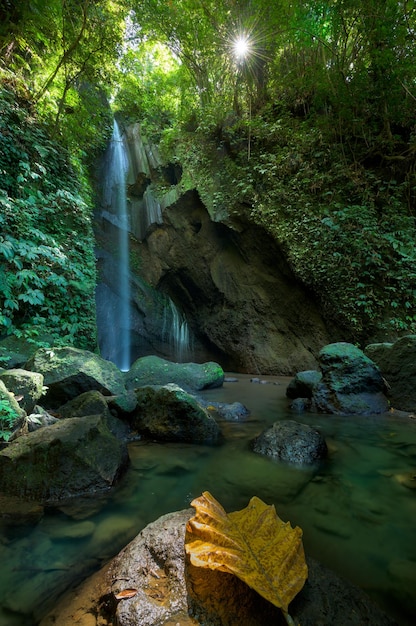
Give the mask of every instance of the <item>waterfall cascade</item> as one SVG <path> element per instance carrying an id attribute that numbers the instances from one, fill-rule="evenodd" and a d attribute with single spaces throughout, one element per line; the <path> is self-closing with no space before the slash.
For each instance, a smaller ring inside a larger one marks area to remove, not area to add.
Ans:
<path id="1" fill-rule="evenodd" d="M 129 267 L 129 218 L 127 208 L 126 177 L 129 163 L 126 148 L 116 120 L 114 120 L 113 134 L 107 151 L 104 176 L 103 205 L 102 215 L 118 229 L 118 255 L 116 271 L 117 275 L 116 291 L 117 297 L 108 308 L 106 317 L 105 330 L 102 334 L 103 339 L 100 348 L 103 357 L 114 362 L 123 371 L 128 370 L 131 364 L 130 349 L 130 290 Z"/>
<path id="2" fill-rule="evenodd" d="M 169 297 L 162 295 L 148 284 L 144 284 L 139 275 L 129 273 L 129 239 L 144 241 L 151 225 L 163 224 L 163 210 L 177 200 L 177 190 L 173 188 L 160 198 L 155 195 L 152 184 L 152 175 L 160 164 L 157 158 L 157 151 L 143 142 L 138 124 L 133 125 L 122 135 L 115 120 L 113 134 L 105 155 L 102 172 L 102 193 L 100 211 L 100 220 L 97 224 L 98 239 L 103 247 L 97 250 L 100 280 L 97 285 L 96 296 L 98 341 L 101 355 L 114 363 L 122 370 L 127 371 L 135 359 L 148 354 L 156 354 L 180 362 L 191 360 L 194 349 L 194 340 L 185 318 Z M 138 242 L 134 241 L 132 251 L 137 249 Z"/>
<path id="3" fill-rule="evenodd" d="M 173 358 L 178 362 L 182 362 L 189 359 L 192 353 L 193 346 L 188 325 L 186 320 L 171 299 L 168 299 L 167 305 L 164 310 L 163 331 L 163 338 L 172 346 Z"/>

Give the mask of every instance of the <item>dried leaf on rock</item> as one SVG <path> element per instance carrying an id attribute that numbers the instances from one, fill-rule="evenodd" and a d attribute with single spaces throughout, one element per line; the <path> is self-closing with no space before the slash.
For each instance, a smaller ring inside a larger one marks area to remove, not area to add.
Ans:
<path id="1" fill-rule="evenodd" d="M 307 568 L 302 541 L 302 530 L 298 527 L 292 528 L 289 522 L 285 523 L 277 515 L 274 506 L 269 506 L 257 497 L 253 497 L 245 509 L 227 514 L 218 501 L 207 491 L 190 504 L 197 510 L 195 516 L 189 520 L 186 529 L 185 548 L 193 565 L 227 572 L 235 575 L 269 601 L 287 613 L 289 603 L 302 588 L 307 578 Z"/>
<path id="2" fill-rule="evenodd" d="M 114 597 L 118 600 L 125 599 L 133 597 L 138 593 L 138 589 L 126 589 L 117 593 Z"/>

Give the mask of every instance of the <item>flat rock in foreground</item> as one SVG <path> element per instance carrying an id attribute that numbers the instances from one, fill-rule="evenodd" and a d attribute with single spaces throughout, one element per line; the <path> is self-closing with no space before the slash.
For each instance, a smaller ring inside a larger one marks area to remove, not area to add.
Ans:
<path id="1" fill-rule="evenodd" d="M 184 541 L 186 521 L 193 515 L 193 510 L 189 509 L 163 516 L 148 526 L 108 564 L 77 588 L 63 597 L 58 605 L 41 621 L 40 626 L 75 626 L 109 626 L 116 623 L 120 626 L 149 626 L 202 624 L 209 626 L 283 626 L 284 622 L 280 611 L 235 577 L 229 574 L 196 568 L 185 562 Z M 295 622 L 307 626 L 363 626 L 397 626 L 396 622 L 387 616 L 360 590 L 340 579 L 333 573 L 312 560 L 308 559 L 309 578 L 302 590 L 290 605 L 289 610 Z"/>

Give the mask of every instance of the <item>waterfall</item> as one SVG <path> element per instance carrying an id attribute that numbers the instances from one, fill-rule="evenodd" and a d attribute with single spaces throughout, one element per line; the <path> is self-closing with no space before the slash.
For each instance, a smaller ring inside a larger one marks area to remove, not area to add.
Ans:
<path id="1" fill-rule="evenodd" d="M 105 332 L 108 336 L 104 340 L 105 346 L 100 346 L 103 357 L 114 362 L 123 371 L 127 371 L 131 366 L 130 345 L 130 316 L 129 312 L 130 304 L 129 255 L 129 218 L 127 208 L 126 179 L 128 167 L 128 155 L 117 123 L 114 119 L 113 132 L 107 154 L 107 158 L 103 194 L 104 209 L 102 215 L 117 228 L 118 232 L 117 250 L 118 258 L 116 270 L 117 276 L 116 290 L 117 298 L 113 306 L 109 307 L 108 316 Z"/>
<path id="2" fill-rule="evenodd" d="M 174 359 L 178 362 L 182 362 L 190 358 L 192 350 L 192 343 L 188 325 L 185 319 L 172 300 L 168 299 L 167 305 L 164 309 L 163 332 L 163 339 L 171 344 Z"/>

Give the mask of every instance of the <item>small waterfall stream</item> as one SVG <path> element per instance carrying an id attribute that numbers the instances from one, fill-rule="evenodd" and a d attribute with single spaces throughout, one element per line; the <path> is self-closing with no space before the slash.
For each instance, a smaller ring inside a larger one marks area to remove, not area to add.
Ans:
<path id="1" fill-rule="evenodd" d="M 164 308 L 163 331 L 163 338 L 171 345 L 174 359 L 178 362 L 183 362 L 191 357 L 193 349 L 191 336 L 188 325 L 186 320 L 172 300 L 168 299 L 168 304 Z"/>
<path id="2" fill-rule="evenodd" d="M 103 357 L 112 361 L 123 371 L 127 371 L 131 366 L 130 347 L 130 316 L 129 312 L 130 304 L 129 255 L 129 218 L 127 208 L 126 179 L 129 164 L 127 152 L 116 120 L 114 120 L 113 134 L 108 150 L 105 172 L 103 202 L 105 207 L 103 214 L 118 230 L 117 294 L 119 299 L 109 309 L 107 322 L 105 346 L 100 346 Z"/>

